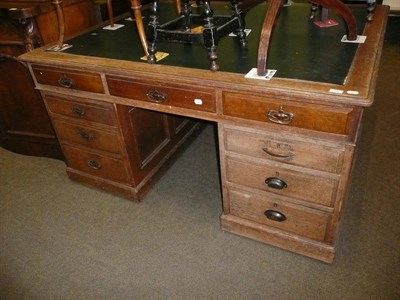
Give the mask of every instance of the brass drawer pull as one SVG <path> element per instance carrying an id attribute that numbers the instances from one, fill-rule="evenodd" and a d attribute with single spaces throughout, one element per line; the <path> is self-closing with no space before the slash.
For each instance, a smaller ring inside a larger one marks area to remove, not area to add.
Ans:
<path id="1" fill-rule="evenodd" d="M 292 113 L 284 112 L 283 107 L 284 106 L 280 106 L 279 109 L 279 111 L 273 110 L 268 111 L 268 112 L 267 116 L 270 121 L 275 123 L 280 124 L 286 125 L 291 123 L 294 118 L 294 114 Z"/>
<path id="2" fill-rule="evenodd" d="M 153 88 L 153 89 L 148 92 L 147 92 L 146 96 L 152 101 L 158 103 L 160 103 L 166 100 L 167 96 L 168 95 L 164 93 L 159 91 L 155 88 Z"/>
<path id="3" fill-rule="evenodd" d="M 264 213 L 264 214 L 268 219 L 273 221 L 282 222 L 286 220 L 287 219 L 285 215 L 283 213 L 273 210 L 266 210 Z"/>
<path id="4" fill-rule="evenodd" d="M 279 144 L 273 144 L 269 143 L 266 148 L 262 148 L 263 151 L 269 155 L 274 157 L 283 158 L 293 157 L 295 155 L 293 150 L 291 146 L 287 144 L 283 144 L 277 143 Z"/>
<path id="5" fill-rule="evenodd" d="M 92 140 L 94 138 L 93 134 L 87 132 L 81 129 L 78 129 L 77 134 L 78 135 L 82 138 L 86 140 Z"/>
<path id="6" fill-rule="evenodd" d="M 88 166 L 93 169 L 98 170 L 102 168 L 102 164 L 97 162 L 93 160 L 89 160 L 91 161 L 88 161 Z"/>
<path id="7" fill-rule="evenodd" d="M 72 107 L 71 109 L 71 113 L 72 113 L 78 116 L 83 116 L 87 113 L 85 111 L 81 109 L 76 107 Z"/>
<path id="8" fill-rule="evenodd" d="M 281 179 L 277 177 L 269 177 L 265 179 L 265 183 L 266 183 L 268 187 L 276 189 L 283 189 L 287 187 L 287 183 Z"/>
<path id="9" fill-rule="evenodd" d="M 58 81 L 59 85 L 66 88 L 72 88 L 72 87 L 74 84 L 74 80 L 70 78 L 66 75 L 65 74 L 61 76 Z"/>

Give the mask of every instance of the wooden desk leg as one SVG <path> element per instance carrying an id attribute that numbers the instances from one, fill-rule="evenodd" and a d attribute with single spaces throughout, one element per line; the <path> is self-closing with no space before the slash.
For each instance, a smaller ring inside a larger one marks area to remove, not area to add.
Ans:
<path id="1" fill-rule="evenodd" d="M 113 0 L 107 0 L 107 7 L 109 18 L 110 23 L 110 27 L 114 27 L 114 23 L 113 10 L 111 1 Z"/>
<path id="2" fill-rule="evenodd" d="M 58 21 L 58 26 L 59 36 L 57 45 L 53 48 L 53 51 L 59 51 L 63 48 L 64 44 L 65 26 L 63 10 L 61 6 L 62 0 L 54 0 L 52 3 L 55 7 L 57 17 Z"/>
<path id="3" fill-rule="evenodd" d="M 233 17 L 234 15 L 237 19 L 239 23 L 239 27 L 237 30 L 236 34 L 242 47 L 247 47 L 247 43 L 245 30 L 245 21 L 243 16 L 242 15 L 243 12 L 242 11 L 240 6 L 239 5 L 239 1 L 237 0 L 231 0 L 232 9 Z"/>
<path id="4" fill-rule="evenodd" d="M 141 11 L 141 4 L 140 0 L 131 0 L 131 8 L 133 11 L 136 24 L 141 44 L 145 54 L 148 59 L 149 55 L 147 42 L 143 22 Z"/>
<path id="5" fill-rule="evenodd" d="M 147 61 L 150 63 L 156 63 L 156 57 L 155 55 L 157 51 L 156 47 L 157 37 L 157 32 L 159 25 L 159 0 L 153 0 L 152 3 L 151 7 L 150 20 L 147 27 L 148 52 Z"/>
<path id="6" fill-rule="evenodd" d="M 257 67 L 257 75 L 262 76 L 266 76 L 266 66 L 269 47 L 272 32 L 281 8 L 283 6 L 284 0 L 270 0 L 270 4 L 267 11 L 262 28 L 260 38 L 259 46 L 258 50 Z"/>
<path id="7" fill-rule="evenodd" d="M 367 21 L 372 21 L 373 19 L 373 13 L 376 7 L 376 0 L 367 0 L 367 18 L 366 16 Z"/>
<path id="8" fill-rule="evenodd" d="M 184 31 L 187 32 L 191 32 L 191 12 L 189 0 L 181 0 L 183 1 L 178 1 L 176 2 L 180 2 L 180 6 L 179 15 L 182 16 L 183 16 L 183 22 L 182 26 Z"/>
<path id="9" fill-rule="evenodd" d="M 25 48 L 26 52 L 32 51 L 34 49 L 38 47 L 42 46 L 43 43 L 40 34 L 40 32 L 34 19 L 34 18 L 30 17 L 28 18 L 24 18 L 18 19 L 18 22 L 23 26 L 24 30 L 24 40 Z"/>
<path id="10" fill-rule="evenodd" d="M 176 6 L 177 12 L 180 16 L 181 12 L 181 0 L 176 0 Z"/>
<path id="11" fill-rule="evenodd" d="M 210 0 L 204 0 L 203 3 L 204 28 L 203 33 L 204 41 L 204 45 L 208 52 L 208 57 L 210 64 L 210 70 L 215 71 L 219 71 L 219 66 L 217 62 L 218 58 L 216 48 L 217 50 L 216 39 L 217 34 L 216 32 L 216 28 L 214 24 L 213 11 L 210 5 Z"/>

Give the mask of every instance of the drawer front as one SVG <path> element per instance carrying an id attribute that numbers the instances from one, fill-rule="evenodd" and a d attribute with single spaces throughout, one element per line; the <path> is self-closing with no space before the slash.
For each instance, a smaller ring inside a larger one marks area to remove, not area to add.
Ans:
<path id="1" fill-rule="evenodd" d="M 97 93 L 104 93 L 104 89 L 100 75 L 96 73 L 74 71 L 72 70 L 38 66 L 33 66 L 33 72 L 38 83 L 43 84 L 66 88 L 67 89 L 73 89 Z"/>
<path id="2" fill-rule="evenodd" d="M 328 206 L 332 206 L 337 186 L 338 181 L 308 174 L 300 173 L 291 170 L 264 165 L 258 165 L 246 162 L 242 162 L 227 158 L 226 161 L 226 169 L 228 181 L 253 188 L 288 197 L 299 199 L 307 202 L 311 202 Z"/>
<path id="3" fill-rule="evenodd" d="M 296 234 L 319 241 L 324 241 L 327 226 L 329 219 L 329 214 L 295 205 L 278 202 L 271 198 L 268 198 L 241 190 L 231 189 L 229 192 L 230 214 L 245 219 Z"/>
<path id="4" fill-rule="evenodd" d="M 353 110 L 349 108 L 340 108 L 291 102 L 268 99 L 269 98 L 245 94 L 223 93 L 223 111 L 224 115 L 242 118 L 285 126 L 290 126 L 319 131 L 344 135 L 348 135 L 352 122 Z"/>
<path id="5" fill-rule="evenodd" d="M 235 130 L 225 128 L 225 150 L 250 156 L 309 168 L 335 173 L 340 173 L 343 160 L 344 149 L 340 148 L 335 148 L 315 143 L 297 141 L 293 139 L 284 139 L 277 136 L 271 136 L 258 132 L 247 132 Z"/>
<path id="6" fill-rule="evenodd" d="M 83 120 L 112 126 L 116 126 L 116 116 L 114 106 L 110 104 L 104 103 L 93 103 L 87 102 L 83 99 L 76 98 L 76 101 L 53 97 L 53 96 L 46 95 L 45 98 L 46 105 L 49 113 L 62 115 L 64 116 L 71 117 L 78 120 Z"/>
<path id="7" fill-rule="evenodd" d="M 147 84 L 139 81 L 135 81 L 124 78 L 109 76 L 107 76 L 108 87 L 111 95 L 160 104 L 168 106 L 173 106 L 209 112 L 216 112 L 216 103 L 214 94 L 212 90 L 208 90 L 196 87 L 171 87 L 171 83 L 160 84 Z"/>
<path id="8" fill-rule="evenodd" d="M 53 118 L 53 124 L 57 133 L 57 135 L 61 142 L 66 141 L 79 144 L 88 147 L 95 149 L 116 153 L 121 153 L 121 148 L 119 139 L 118 135 L 114 132 L 110 132 L 96 129 L 91 127 L 85 126 L 81 126 L 77 124 L 62 121 L 58 119 Z"/>
<path id="9" fill-rule="evenodd" d="M 129 183 L 129 177 L 128 172 L 125 166 L 125 162 L 122 160 L 112 158 L 87 151 L 77 148 L 63 145 L 63 152 L 66 158 L 69 167 L 85 173 L 104 178 L 109 180 L 116 181 L 123 183 Z"/>

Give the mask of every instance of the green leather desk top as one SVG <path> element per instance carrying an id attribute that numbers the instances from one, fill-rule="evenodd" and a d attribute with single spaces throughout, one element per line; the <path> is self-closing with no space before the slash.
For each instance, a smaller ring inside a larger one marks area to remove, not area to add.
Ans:
<path id="1" fill-rule="evenodd" d="M 299 79 L 318 82 L 324 82 L 336 84 L 343 84 L 352 62 L 358 44 L 340 42 L 346 31 L 345 23 L 342 18 L 330 10 L 329 17 L 337 21 L 340 25 L 324 28 L 320 28 L 308 20 L 310 5 L 304 4 L 295 4 L 283 8 L 280 15 L 272 38 L 267 67 L 278 70 L 275 77 Z M 148 63 L 140 59 L 144 54 L 138 38 L 135 22 L 123 19 L 115 23 L 126 25 L 117 30 L 98 29 L 67 41 L 72 47 L 63 51 L 66 53 L 141 62 Z M 225 37 L 220 40 L 217 50 L 220 72 L 229 72 L 245 74 L 252 68 L 256 68 L 259 36 L 267 4 L 263 3 L 249 11 L 246 17 L 246 29 L 252 29 L 247 38 L 249 47 L 244 51 L 240 46 L 235 37 Z M 157 47 L 158 51 L 166 52 L 170 55 L 157 63 L 161 64 L 191 68 L 208 69 L 207 51 L 200 45 L 192 45 L 163 42 L 158 42 Z M 366 10 L 364 5 L 352 7 L 358 26 L 358 34 L 362 35 L 365 23 Z M 170 20 L 175 17 L 176 13 L 172 4 L 160 4 L 160 23 Z M 225 4 L 213 3 L 214 14 L 230 14 L 230 10 Z M 149 22 L 148 11 L 143 11 L 144 23 Z M 191 8 L 194 13 L 196 8 Z"/>

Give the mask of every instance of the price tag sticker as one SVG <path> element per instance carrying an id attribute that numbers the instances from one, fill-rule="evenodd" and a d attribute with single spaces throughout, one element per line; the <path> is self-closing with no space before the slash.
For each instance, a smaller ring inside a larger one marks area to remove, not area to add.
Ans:
<path id="1" fill-rule="evenodd" d="M 252 68 L 245 76 L 245 78 L 256 79 L 265 80 L 269 80 L 274 76 L 277 71 L 278 70 L 268 69 L 266 70 L 266 74 L 264 75 L 259 76 L 257 73 L 257 68 Z"/>
<path id="2" fill-rule="evenodd" d="M 344 91 L 343 90 L 335 89 L 329 89 L 330 94 L 331 93 L 338 94 L 343 94 Z"/>
<path id="3" fill-rule="evenodd" d="M 113 26 L 109 25 L 102 28 L 105 30 L 117 30 L 125 26 L 126 25 L 120 24 L 114 24 Z"/>
<path id="4" fill-rule="evenodd" d="M 168 55 L 169 57 L 169 53 L 163 52 L 156 52 L 155 57 L 156 57 L 156 61 L 159 61 L 167 57 Z M 139 59 L 146 61 L 147 61 L 147 57 L 145 56 L 144 56 Z"/>
<path id="5" fill-rule="evenodd" d="M 364 43 L 366 40 L 366 36 L 358 35 L 356 39 L 357 40 L 349 40 L 347 39 L 347 35 L 344 35 L 341 40 L 341 42 L 350 43 Z"/>

